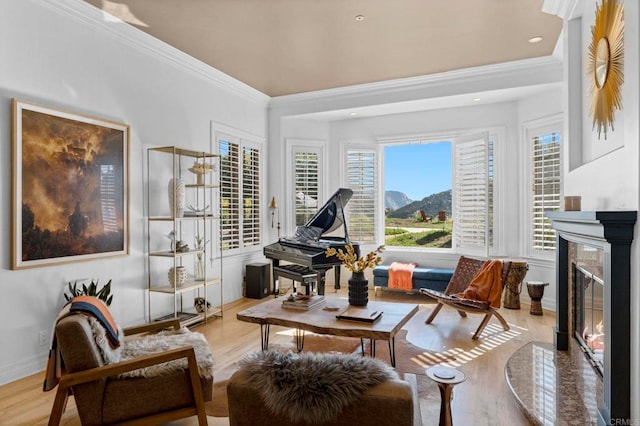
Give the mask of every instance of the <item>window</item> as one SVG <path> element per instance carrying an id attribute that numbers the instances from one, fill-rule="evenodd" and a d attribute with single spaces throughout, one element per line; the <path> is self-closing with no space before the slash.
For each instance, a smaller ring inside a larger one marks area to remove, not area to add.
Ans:
<path id="1" fill-rule="evenodd" d="M 561 175 L 560 152 L 561 137 L 558 124 L 555 129 L 551 128 L 541 128 L 533 129 L 528 132 L 531 156 L 531 171 L 530 175 L 531 185 L 530 197 L 531 231 L 530 237 L 531 249 L 535 252 L 547 252 L 554 251 L 556 247 L 556 235 L 551 226 L 549 219 L 544 216 L 546 211 L 558 211 L 560 207 Z"/>
<path id="2" fill-rule="evenodd" d="M 294 206 L 285 211 L 286 232 L 292 235 L 296 227 L 305 225 L 324 203 L 326 196 L 326 180 L 327 173 L 324 160 L 326 151 L 327 141 L 316 139 L 292 139 L 285 140 L 286 150 L 286 185 L 287 206 Z"/>
<path id="3" fill-rule="evenodd" d="M 295 226 L 301 226 L 305 225 L 318 209 L 319 191 L 319 153 L 306 151 L 294 151 L 295 199 Z"/>
<path id="4" fill-rule="evenodd" d="M 489 140 L 488 133 L 484 133 L 454 138 L 450 140 L 416 141 L 390 144 L 384 148 L 385 212 L 385 241 L 388 246 L 398 246 L 433 249 L 453 249 L 457 252 L 481 255 L 486 255 L 494 240 L 493 226 L 494 214 L 494 142 Z"/>
<path id="5" fill-rule="evenodd" d="M 260 245 L 260 161 L 259 150 L 253 147 L 245 146 L 243 149 L 243 178 L 242 182 L 243 192 L 242 196 L 243 204 L 243 246 L 246 247 Z"/>
<path id="6" fill-rule="evenodd" d="M 222 250 L 229 250 L 260 245 L 260 167 L 260 149 L 237 138 L 224 136 L 226 137 L 218 137 L 218 149 L 221 157 L 220 162 L 221 184 L 220 193 L 220 237 Z"/>
<path id="7" fill-rule="evenodd" d="M 347 206 L 348 226 L 349 236 L 352 241 L 365 242 L 376 242 L 375 230 L 376 204 L 376 156 L 374 151 L 356 150 L 347 150 L 346 179 L 346 187 L 353 190 L 353 195 Z"/>
<path id="8" fill-rule="evenodd" d="M 234 249 L 239 247 L 239 211 L 238 207 L 239 189 L 239 144 L 224 140 L 219 140 L 219 152 L 221 156 L 221 187 L 220 206 L 221 222 L 220 226 L 221 238 L 221 245 L 223 250 L 227 250 Z"/>
<path id="9" fill-rule="evenodd" d="M 452 248 L 452 141 L 411 141 L 407 143 L 395 143 L 384 147 L 385 230 L 385 244 L 392 246 L 439 249 Z"/>

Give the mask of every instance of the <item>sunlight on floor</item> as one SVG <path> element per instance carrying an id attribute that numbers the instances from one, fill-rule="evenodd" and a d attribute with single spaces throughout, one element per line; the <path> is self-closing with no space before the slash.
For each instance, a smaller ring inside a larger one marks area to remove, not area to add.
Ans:
<path id="1" fill-rule="evenodd" d="M 411 361 L 420 367 L 427 368 L 434 365 L 443 365 L 451 367 L 459 367 L 495 349 L 516 337 L 520 336 L 522 332 L 517 330 L 527 331 L 526 329 L 510 324 L 511 329 L 505 332 L 500 325 L 494 324 L 488 324 L 480 337 L 484 340 L 479 345 L 471 349 L 466 350 L 458 347 L 439 352 L 431 351 L 425 351 L 417 357 L 412 357 Z"/>

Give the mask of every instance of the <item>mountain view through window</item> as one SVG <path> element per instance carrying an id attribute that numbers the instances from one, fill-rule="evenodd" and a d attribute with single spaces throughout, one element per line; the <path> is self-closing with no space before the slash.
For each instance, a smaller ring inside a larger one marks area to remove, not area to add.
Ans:
<path id="1" fill-rule="evenodd" d="M 429 248 L 452 248 L 452 199 L 451 195 L 452 181 L 452 142 L 446 142 L 418 143 L 386 146 L 384 150 L 385 220 L 385 245 L 390 246 L 422 247 Z"/>

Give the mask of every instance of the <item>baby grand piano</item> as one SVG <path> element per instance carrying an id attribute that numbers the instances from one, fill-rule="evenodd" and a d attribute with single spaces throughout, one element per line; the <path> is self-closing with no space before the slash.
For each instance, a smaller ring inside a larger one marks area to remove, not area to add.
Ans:
<path id="1" fill-rule="evenodd" d="M 298 227 L 294 237 L 280 238 L 278 242 L 264 247 L 263 252 L 266 257 L 272 260 L 273 272 L 273 293 L 277 298 L 278 292 L 276 285 L 278 276 L 289 278 L 302 282 L 308 294 L 310 286 L 305 284 L 305 280 L 311 280 L 315 282 L 319 296 L 325 294 L 325 276 L 327 271 L 335 266 L 335 289 L 340 289 L 340 260 L 335 256 L 327 257 L 325 253 L 327 248 L 332 247 L 337 249 L 342 248 L 351 243 L 359 256 L 359 244 L 350 242 L 344 214 L 344 207 L 352 197 L 354 191 L 340 187 L 307 223 L 305 226 Z M 285 265 L 280 265 L 280 260 L 292 263 Z M 334 235 L 339 233 L 339 228 L 343 229 L 342 236 Z"/>

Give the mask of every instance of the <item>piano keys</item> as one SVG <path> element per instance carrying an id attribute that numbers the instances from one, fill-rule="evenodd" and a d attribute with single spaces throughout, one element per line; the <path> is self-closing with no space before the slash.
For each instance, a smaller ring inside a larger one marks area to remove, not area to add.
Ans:
<path id="1" fill-rule="evenodd" d="M 274 271 L 286 269 L 286 265 L 280 265 L 280 260 L 305 267 L 317 273 L 316 287 L 319 295 L 325 295 L 325 278 L 327 270 L 334 268 L 335 283 L 334 287 L 337 291 L 340 287 L 340 260 L 335 256 L 327 257 L 325 253 L 327 248 L 332 247 L 337 249 L 342 248 L 351 243 L 359 256 L 359 243 L 350 242 L 344 212 L 344 207 L 352 197 L 353 191 L 346 188 L 339 188 L 306 224 L 297 228 L 295 236 L 280 238 L 278 242 L 265 246 L 263 252 L 266 258 L 271 259 Z M 277 297 L 278 293 L 276 273 L 273 273 L 273 294 Z"/>

